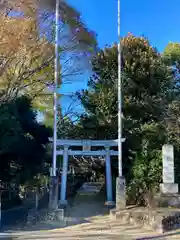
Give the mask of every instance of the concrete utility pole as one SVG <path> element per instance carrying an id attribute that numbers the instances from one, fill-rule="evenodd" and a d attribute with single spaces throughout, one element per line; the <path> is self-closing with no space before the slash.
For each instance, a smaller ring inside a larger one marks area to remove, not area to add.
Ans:
<path id="1" fill-rule="evenodd" d="M 58 176 L 56 176 L 57 168 L 57 116 L 57 106 L 58 102 L 57 100 L 58 80 L 60 76 L 59 65 L 59 48 L 58 50 L 59 42 L 59 14 L 60 0 L 56 0 L 55 17 L 55 52 L 54 71 L 54 78 L 53 105 L 53 114 L 54 118 L 53 125 L 53 159 L 52 163 L 51 180 L 51 190 L 49 191 L 52 191 L 50 195 L 51 196 L 50 203 L 51 208 L 57 209 L 58 207 L 58 190 L 57 192 L 58 186 Z"/>
<path id="2" fill-rule="evenodd" d="M 122 136 L 122 96 L 121 76 L 121 53 L 120 36 L 120 0 L 118 0 L 118 148 L 119 152 L 118 159 L 118 169 L 119 177 L 123 176 L 122 175 L 122 140 L 121 142 Z"/>
<path id="3" fill-rule="evenodd" d="M 59 53 L 58 49 L 59 43 L 59 12 L 60 0 L 56 0 L 56 6 L 55 19 L 56 17 L 55 24 L 55 55 L 54 70 L 55 68 L 54 75 L 54 83 L 53 104 L 54 121 L 53 124 L 53 176 L 56 176 L 57 160 L 56 152 L 57 136 L 57 93 L 59 74 L 60 76 L 59 69 Z"/>
<path id="4" fill-rule="evenodd" d="M 121 65 L 121 44 L 120 39 L 121 41 L 120 34 L 120 0 L 118 0 L 118 7 L 117 5 L 118 11 L 118 55 L 118 176 L 116 180 L 116 208 L 119 209 L 124 209 L 126 205 L 126 201 L 125 186 L 125 180 L 123 176 L 122 169 L 122 92 Z"/>

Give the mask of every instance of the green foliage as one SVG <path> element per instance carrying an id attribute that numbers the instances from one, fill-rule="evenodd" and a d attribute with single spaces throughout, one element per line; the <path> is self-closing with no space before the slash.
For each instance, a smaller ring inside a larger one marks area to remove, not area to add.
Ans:
<path id="1" fill-rule="evenodd" d="M 123 172 L 127 181 L 128 196 L 134 203 L 149 204 L 151 192 L 158 190 L 162 175 L 162 166 L 161 149 L 163 144 L 168 143 L 172 143 L 175 148 L 175 166 L 177 182 L 180 182 L 180 177 L 179 173 L 180 165 L 179 159 L 180 155 L 180 148 L 179 133 L 180 135 L 179 116 L 180 109 L 179 100 L 179 90 L 180 50 L 179 44 L 169 44 L 162 55 L 152 46 L 146 38 L 134 36 L 130 34 L 121 39 L 122 88 L 123 98 L 122 108 L 123 112 L 122 120 L 123 124 L 123 137 L 127 138 L 123 146 Z M 85 113 L 81 115 L 78 123 L 74 124 L 71 120 L 61 123 L 61 136 L 79 138 L 102 139 L 112 139 L 117 138 L 118 117 L 117 100 L 118 58 L 118 49 L 116 44 L 111 47 L 107 47 L 99 51 L 92 61 L 92 67 L 93 73 L 88 83 L 88 89 L 80 91 L 77 95 L 85 110 Z M 113 166 L 117 165 L 117 158 L 112 158 Z M 64 130 L 67 135 L 62 135 Z M 117 170 L 113 173 L 117 174 Z"/>
<path id="2" fill-rule="evenodd" d="M 123 121 L 124 136 L 126 137 L 128 142 L 135 145 L 139 145 L 141 140 L 138 140 L 138 135 L 141 139 L 141 135 L 149 132 L 148 128 L 148 124 L 152 125 L 153 124 L 160 126 L 165 114 L 164 110 L 168 105 L 170 100 L 169 95 L 169 90 L 171 86 L 171 73 L 164 63 L 156 49 L 152 48 L 148 41 L 145 38 L 129 35 L 121 40 L 122 57 L 123 109 L 124 116 Z M 90 132 L 90 138 L 99 138 L 104 139 L 117 137 L 117 81 L 118 65 L 117 61 L 118 57 L 117 45 L 101 50 L 93 60 L 93 74 L 89 82 L 89 89 L 85 91 L 80 92 L 78 96 L 81 101 L 86 112 L 85 115 L 81 116 L 81 123 L 84 127 L 85 131 L 84 134 L 89 135 Z M 136 141 L 131 139 L 136 137 Z"/>
<path id="3" fill-rule="evenodd" d="M 171 87 L 171 73 L 163 62 L 162 58 L 156 49 L 152 48 L 148 41 L 141 37 L 135 37 L 130 35 L 122 39 L 122 61 L 123 81 L 124 103 L 124 112 L 125 116 L 130 115 L 133 120 L 138 120 L 139 123 L 145 123 L 153 121 L 159 121 L 159 119 L 164 117 L 164 109 L 170 100 L 169 95 L 169 90 Z"/>
<path id="4" fill-rule="evenodd" d="M 50 137 L 51 131 L 43 125 L 39 124 L 36 119 L 36 113 L 32 109 L 31 100 L 25 97 L 21 97 L 0 106 L 0 147 L 0 177 L 2 181 L 14 181 L 19 184 L 23 182 L 32 177 L 42 169 L 42 165 L 46 154 L 46 149 L 45 147 L 48 142 L 48 137 Z"/>
<path id="5" fill-rule="evenodd" d="M 168 142 L 174 145 L 175 153 L 175 164 L 176 182 L 180 183 L 180 160 L 179 162 L 180 154 L 180 138 L 179 140 L 180 129 L 179 123 L 180 115 L 180 84 L 180 43 L 174 43 L 170 42 L 166 47 L 162 56 L 164 61 L 172 72 L 172 76 L 173 80 L 172 89 L 170 93 L 173 98 L 173 101 L 169 105 L 167 109 L 167 113 L 165 121 L 166 126 L 167 130 L 167 137 Z"/>
<path id="6" fill-rule="evenodd" d="M 168 115 L 171 104 L 175 99 L 174 89 L 175 81 L 172 70 L 158 51 L 152 47 L 147 39 L 142 37 L 136 37 L 130 34 L 121 39 L 122 88 L 123 98 L 123 114 L 122 118 L 123 122 L 123 135 L 126 139 L 123 149 L 123 172 L 127 180 L 129 190 L 134 185 L 139 195 L 139 190 L 143 192 L 141 193 L 136 200 L 140 199 L 144 201 L 147 194 L 152 188 L 156 188 L 161 180 L 161 159 L 159 151 L 164 143 L 169 141 L 168 129 L 166 124 L 167 120 L 169 121 L 172 114 Z M 78 93 L 78 96 L 85 110 L 85 114 L 82 115 L 79 122 L 83 129 L 82 137 L 94 139 L 108 139 L 117 138 L 117 113 L 118 115 L 117 105 L 118 51 L 116 44 L 110 47 L 100 50 L 93 60 L 93 73 L 88 84 L 89 88 Z M 112 160 L 117 162 L 117 158 Z"/>
<path id="7" fill-rule="evenodd" d="M 165 60 L 168 64 L 172 66 L 173 65 L 175 65 L 179 63 L 180 57 L 180 43 L 174 43 L 170 42 L 166 47 L 164 51 L 163 56 Z"/>
<path id="8" fill-rule="evenodd" d="M 162 55 L 162 58 L 165 63 L 168 67 L 171 72 L 172 78 L 173 79 L 172 90 L 170 93 L 172 97 L 176 100 L 178 99 L 179 101 L 180 88 L 179 90 L 180 84 L 179 85 L 180 79 L 180 43 L 169 43 L 166 47 Z"/>
<path id="9" fill-rule="evenodd" d="M 34 176 L 32 177 L 34 178 L 29 179 L 24 183 L 23 188 L 30 190 L 40 190 L 46 187 L 47 187 L 47 186 L 49 182 L 49 176 L 44 174 L 45 173 L 39 173 Z M 48 173 L 49 175 L 49 172 Z"/>
<path id="10" fill-rule="evenodd" d="M 143 152 L 138 152 L 135 157 L 134 162 L 132 168 L 132 174 L 131 178 L 132 178 L 128 186 L 127 191 L 128 197 L 128 201 L 132 204 L 136 203 L 145 205 L 148 204 L 150 199 L 148 199 L 148 194 L 152 192 L 155 193 L 159 190 L 159 185 L 162 181 L 162 162 L 161 151 L 153 150 L 154 151 L 149 151 L 149 149 L 145 149 L 141 151 Z"/>

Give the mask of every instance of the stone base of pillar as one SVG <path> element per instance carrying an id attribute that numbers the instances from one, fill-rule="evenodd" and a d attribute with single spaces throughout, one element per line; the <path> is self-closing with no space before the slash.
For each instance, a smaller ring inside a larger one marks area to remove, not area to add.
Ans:
<path id="1" fill-rule="evenodd" d="M 55 212 L 56 219 L 60 221 L 64 220 L 64 209 L 57 209 Z"/>
<path id="2" fill-rule="evenodd" d="M 68 204 L 67 200 L 60 200 L 59 203 L 59 207 L 61 208 L 65 208 Z"/>
<path id="3" fill-rule="evenodd" d="M 154 204 L 157 209 L 157 207 L 162 208 L 162 207 L 166 208 L 170 207 L 171 208 L 180 208 L 180 194 L 165 194 L 159 193 L 154 196 Z"/>
<path id="4" fill-rule="evenodd" d="M 50 185 L 49 198 L 49 208 L 52 209 L 57 209 L 58 207 L 58 190 L 57 192 L 58 188 L 58 177 L 53 177 L 55 176 L 51 177 L 50 181 Z"/>
<path id="5" fill-rule="evenodd" d="M 111 206 L 109 207 L 113 206 L 111 207 L 115 206 L 115 202 L 113 201 L 106 201 L 105 204 L 105 206 Z"/>
<path id="6" fill-rule="evenodd" d="M 177 194 L 179 192 L 178 185 L 179 184 L 173 183 L 163 183 L 161 184 L 160 185 L 160 192 L 163 194 Z"/>
<path id="7" fill-rule="evenodd" d="M 116 180 L 116 208 L 117 210 L 121 210 L 122 208 L 122 210 L 126 208 L 126 197 L 125 184 L 126 186 L 125 182 L 125 178 L 123 177 L 117 177 Z"/>
<path id="8" fill-rule="evenodd" d="M 51 207 L 49 207 L 53 210 L 57 210 L 58 208 L 58 204 L 56 200 L 53 200 L 51 204 Z"/>

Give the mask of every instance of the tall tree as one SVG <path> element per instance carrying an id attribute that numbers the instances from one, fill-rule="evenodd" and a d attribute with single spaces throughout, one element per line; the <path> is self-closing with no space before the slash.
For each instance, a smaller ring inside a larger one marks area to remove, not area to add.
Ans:
<path id="1" fill-rule="evenodd" d="M 166 46 L 166 47 L 162 55 L 164 62 L 165 62 L 172 73 L 173 82 L 172 86 L 172 90 L 170 93 L 174 99 L 171 104 L 169 104 L 165 121 L 166 125 L 168 139 L 169 143 L 173 144 L 174 145 L 175 153 L 175 165 L 176 181 L 180 183 L 180 173 L 179 175 L 180 163 L 179 159 L 180 155 L 180 140 L 179 142 L 180 127 L 179 123 L 180 119 L 180 115 L 179 111 L 180 107 L 180 101 L 179 103 L 180 97 L 180 47 L 180 43 L 176 42 L 175 43 L 171 42 Z"/>
<path id="2" fill-rule="evenodd" d="M 0 179 L 3 181 L 9 182 L 12 181 L 18 184 L 23 182 L 28 179 L 31 179 L 31 177 L 40 171 L 42 166 L 43 166 L 46 152 L 46 145 L 51 134 L 51 130 L 47 128 L 43 125 L 37 123 L 36 116 L 36 112 L 32 108 L 30 99 L 25 97 L 21 97 L 12 102 L 12 100 L 5 104 L 1 104 L 0 109 L 1 114 L 0 121 L 0 172 L 1 170 Z"/>
<path id="3" fill-rule="evenodd" d="M 129 35 L 121 40 L 122 54 L 122 76 L 123 86 L 122 90 L 123 94 L 123 108 L 124 118 L 127 120 L 123 123 L 127 125 L 130 120 L 134 127 L 142 124 L 149 123 L 163 119 L 164 107 L 167 106 L 169 100 L 169 89 L 171 86 L 171 75 L 158 52 L 153 48 L 152 48 L 147 40 L 143 38 L 137 38 L 131 35 Z M 114 130 L 114 134 L 117 133 L 117 64 L 117 45 L 114 46 L 100 51 L 93 61 L 93 74 L 89 82 L 89 89 L 86 91 L 82 91 L 79 96 L 87 113 L 88 114 L 84 117 L 88 119 L 94 117 L 98 122 L 96 123 L 106 126 L 109 130 L 108 124 L 111 124 L 110 128 Z"/>
<path id="4" fill-rule="evenodd" d="M 42 111 L 48 110 L 48 116 L 52 115 L 52 95 L 47 88 L 47 86 L 52 86 L 54 82 L 54 30 L 55 26 L 54 19 L 55 1 L 3 1 L 0 6 L 1 12 L 1 17 L 0 22 L 2 43 L 0 47 L 1 54 L 0 71 L 1 90 L 2 101 L 16 96 L 20 93 L 27 94 L 34 100 L 35 106 Z M 74 77 L 84 73 L 90 66 L 89 62 L 96 48 L 96 41 L 94 33 L 89 31 L 81 19 L 80 14 L 64 1 L 60 1 L 60 30 L 59 57 L 61 65 L 61 74 L 59 77 L 59 86 L 65 82 L 73 81 Z"/>
<path id="5" fill-rule="evenodd" d="M 54 46 L 50 43 L 44 38 L 40 37 L 37 31 L 36 21 L 26 18 L 21 18 L 3 17 L 3 15 L 0 19 L 0 31 L 1 37 L 0 53 L 1 57 L 0 70 L 0 82 L 1 98 L 0 100 L 5 102 L 14 98 L 15 98 L 21 94 L 29 95 L 33 99 L 39 95 L 47 86 L 47 85 L 52 83 L 53 65 L 53 55 Z"/>
<path id="6" fill-rule="evenodd" d="M 69 5 L 66 0 L 60 0 L 60 9 L 59 7 L 60 15 L 59 23 L 60 25 L 60 54 L 64 56 L 64 52 L 69 53 L 65 55 L 65 59 L 74 69 L 74 65 L 79 68 L 83 65 L 82 62 L 86 62 L 86 65 L 89 61 L 89 57 L 93 54 L 96 47 L 96 40 L 94 32 L 88 30 L 87 26 L 82 21 L 80 13 Z M 34 0 L 16 1 L 7 0 L 2 2 L 0 8 L 5 15 L 9 14 L 12 11 L 16 11 L 22 18 L 22 15 L 29 18 L 35 20 L 38 27 L 42 35 L 47 37 L 48 34 L 48 39 L 54 40 L 51 36 L 55 26 L 54 16 L 56 1 L 45 0 L 35 1 Z M 78 64 L 73 61 L 74 58 Z"/>
<path id="7" fill-rule="evenodd" d="M 139 188 L 143 187 L 145 192 L 154 184 L 157 185 L 161 180 L 161 175 L 159 175 L 161 164 L 158 151 L 167 140 L 166 128 L 164 120 L 167 116 L 167 110 L 169 105 L 173 99 L 172 91 L 174 82 L 171 69 L 167 67 L 162 57 L 156 49 L 152 47 L 146 38 L 134 36 L 130 34 L 121 39 L 122 86 L 123 100 L 123 135 L 126 139 L 123 149 L 123 171 L 126 176 L 128 181 L 133 178 Z M 81 118 L 81 123 L 83 127 L 83 136 L 93 138 L 104 139 L 117 138 L 117 90 L 118 56 L 117 45 L 115 45 L 101 50 L 93 60 L 93 74 L 89 81 L 89 88 L 79 93 L 78 95 L 85 109 L 85 113 Z M 156 165 L 154 170 L 155 178 L 150 182 L 146 182 L 144 170 Z M 141 177 L 137 173 L 138 166 L 141 166 Z M 141 183 L 137 180 L 141 179 Z"/>

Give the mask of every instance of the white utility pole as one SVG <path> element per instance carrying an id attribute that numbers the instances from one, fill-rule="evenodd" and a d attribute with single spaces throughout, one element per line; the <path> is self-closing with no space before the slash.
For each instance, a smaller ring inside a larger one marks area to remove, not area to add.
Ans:
<path id="1" fill-rule="evenodd" d="M 122 92 L 121 75 L 121 51 L 120 34 L 120 0 L 118 0 L 118 152 L 119 150 L 118 159 L 118 169 L 119 177 L 122 177 Z"/>
<path id="2" fill-rule="evenodd" d="M 59 74 L 59 52 L 58 48 L 59 42 L 59 14 L 60 0 L 56 0 L 55 20 L 55 55 L 54 70 L 55 68 L 54 75 L 54 83 L 53 104 L 53 113 L 54 117 L 53 128 L 53 170 L 53 176 L 56 176 L 57 160 L 56 152 L 57 136 L 57 93 Z"/>

